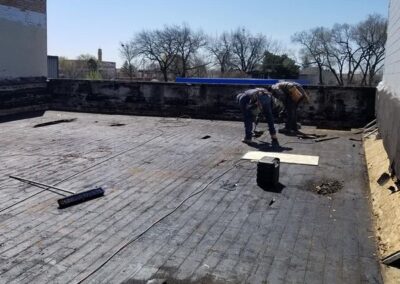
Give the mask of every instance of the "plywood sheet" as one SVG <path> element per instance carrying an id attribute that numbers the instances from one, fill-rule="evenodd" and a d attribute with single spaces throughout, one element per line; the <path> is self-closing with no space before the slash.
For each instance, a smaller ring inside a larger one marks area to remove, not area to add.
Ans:
<path id="1" fill-rule="evenodd" d="M 279 158 L 281 163 L 284 163 L 299 164 L 317 166 L 319 162 L 319 156 L 302 155 L 296 154 L 290 154 L 273 152 L 251 151 L 245 154 L 242 158 L 242 159 L 251 160 L 259 160 L 264 157 L 268 157 Z"/>

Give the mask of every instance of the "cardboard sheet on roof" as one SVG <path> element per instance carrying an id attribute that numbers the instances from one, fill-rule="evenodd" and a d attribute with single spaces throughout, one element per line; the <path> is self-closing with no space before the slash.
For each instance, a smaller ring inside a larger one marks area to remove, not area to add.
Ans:
<path id="1" fill-rule="evenodd" d="M 281 163 L 299 164 L 306 165 L 318 166 L 319 160 L 319 156 L 302 155 L 296 154 L 290 154 L 273 152 L 251 151 L 245 154 L 242 158 L 242 159 L 249 160 L 255 160 L 257 161 L 264 157 L 268 157 L 279 158 Z"/>

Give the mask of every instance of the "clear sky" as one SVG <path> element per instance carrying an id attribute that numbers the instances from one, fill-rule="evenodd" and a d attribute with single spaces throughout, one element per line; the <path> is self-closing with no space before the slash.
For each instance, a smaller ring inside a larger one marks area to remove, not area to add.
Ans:
<path id="1" fill-rule="evenodd" d="M 387 17 L 388 11 L 388 0 L 240 0 L 149 0 L 47 0 L 48 9 L 47 13 L 48 21 L 48 55 L 66 56 L 71 59 L 86 53 L 97 55 L 97 48 L 103 48 L 103 60 L 110 61 L 116 61 L 119 67 L 121 61 L 118 50 L 120 42 L 131 39 L 135 33 L 144 29 L 150 29 L 161 28 L 165 25 L 188 23 L 195 30 L 200 29 L 211 36 L 225 31 L 230 31 L 240 26 L 244 26 L 254 33 L 262 33 L 267 36 L 282 42 L 289 49 L 293 47 L 290 42 L 290 37 L 296 32 L 310 29 L 317 26 L 324 26 L 329 27 L 336 23 L 346 23 L 353 24 L 365 19 L 368 14 L 377 13 Z"/>

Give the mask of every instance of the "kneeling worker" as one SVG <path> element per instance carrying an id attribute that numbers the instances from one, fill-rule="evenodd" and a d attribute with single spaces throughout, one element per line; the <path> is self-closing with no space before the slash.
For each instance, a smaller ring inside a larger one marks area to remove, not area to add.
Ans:
<path id="1" fill-rule="evenodd" d="M 287 115 L 287 120 L 285 124 L 285 128 L 279 130 L 279 132 L 286 133 L 296 133 L 299 128 L 297 124 L 297 108 L 300 102 L 304 101 L 308 103 L 309 98 L 306 92 L 299 83 L 292 82 L 281 82 L 275 84 L 268 88 L 272 93 L 272 95 L 283 103 L 285 107 Z"/>
<path id="2" fill-rule="evenodd" d="M 245 143 L 250 143 L 252 140 L 253 122 L 256 122 L 258 115 L 262 113 L 264 115 L 268 125 L 272 141 L 272 146 L 275 147 L 279 146 L 273 119 L 272 110 L 272 94 L 263 88 L 257 88 L 251 89 L 237 95 L 237 100 L 240 106 L 240 108 L 243 114 L 245 131 L 245 137 L 243 141 Z"/>

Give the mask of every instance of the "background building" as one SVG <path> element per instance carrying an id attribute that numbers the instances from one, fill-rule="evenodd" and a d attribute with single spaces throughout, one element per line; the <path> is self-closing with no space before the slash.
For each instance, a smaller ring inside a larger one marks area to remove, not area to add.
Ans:
<path id="1" fill-rule="evenodd" d="M 73 59 L 61 58 L 59 61 L 59 74 L 58 74 L 60 78 L 77 79 L 116 79 L 117 73 L 116 64 L 115 62 L 103 61 L 102 50 L 98 48 L 98 54 L 97 58 L 91 55 L 82 55 L 77 58 L 79 59 Z M 93 75 L 94 73 L 98 74 L 94 78 Z"/>
<path id="2" fill-rule="evenodd" d="M 33 77 L 47 77 L 47 30 L 46 7 L 46 0 L 0 0 L 0 72 L 0 79 L 9 79 Z"/>
<path id="3" fill-rule="evenodd" d="M 59 58 L 58 56 L 54 56 L 48 55 L 47 59 L 48 73 L 47 78 L 50 79 L 58 78 L 59 76 Z"/>

